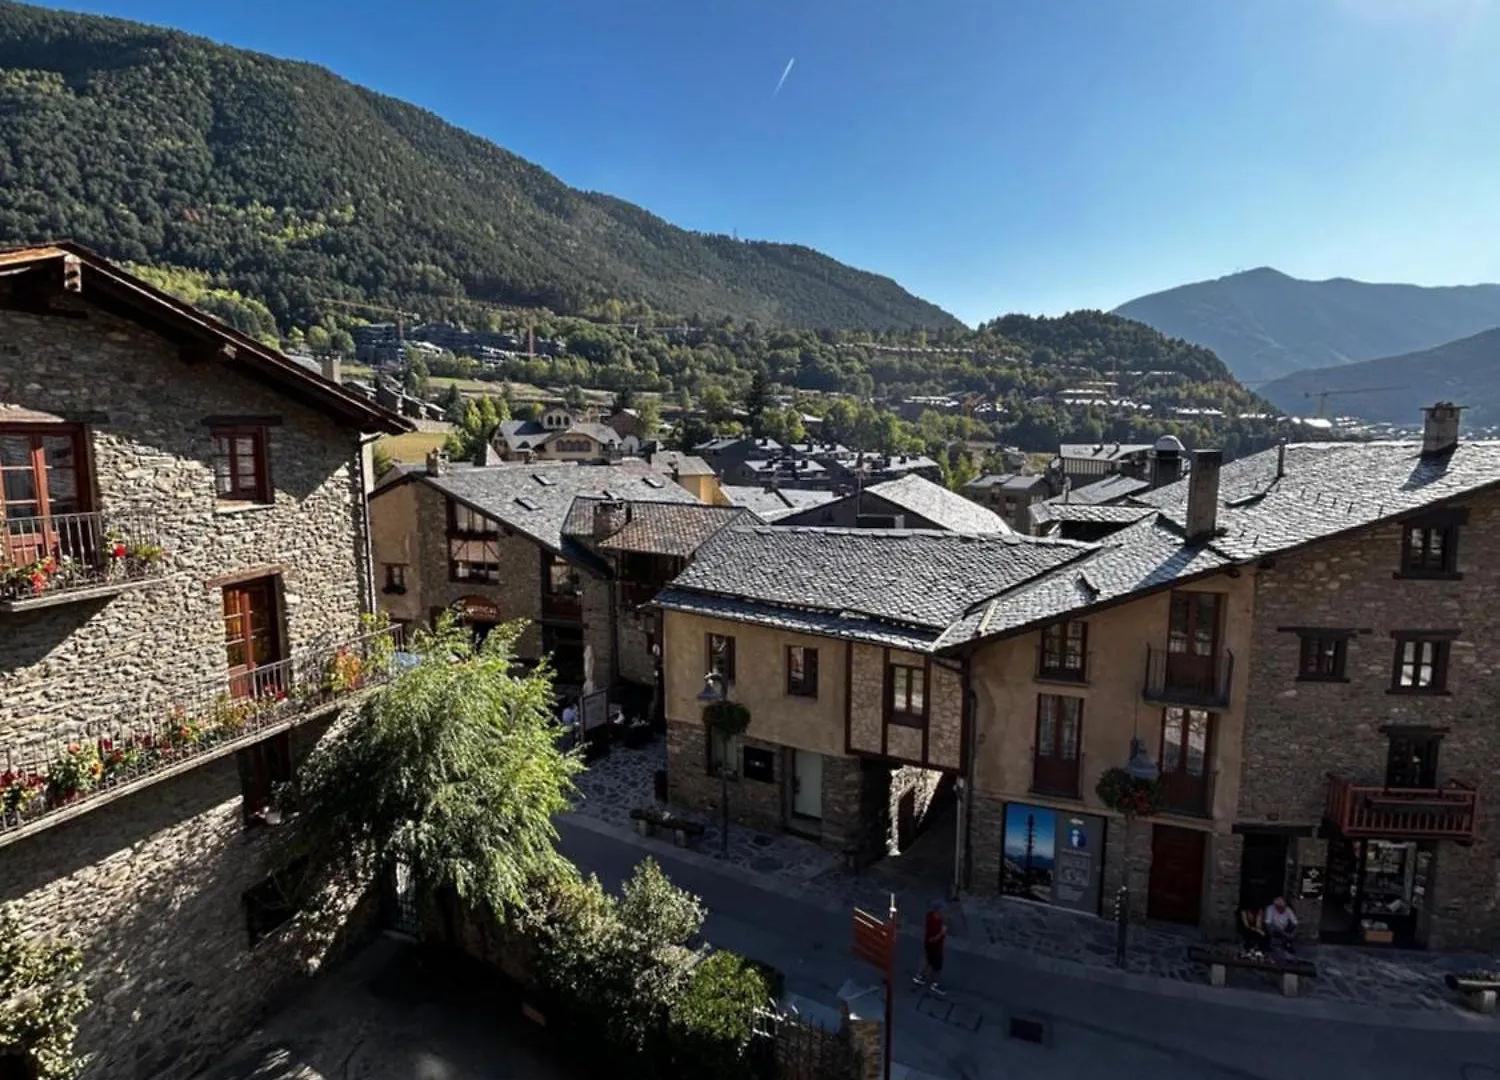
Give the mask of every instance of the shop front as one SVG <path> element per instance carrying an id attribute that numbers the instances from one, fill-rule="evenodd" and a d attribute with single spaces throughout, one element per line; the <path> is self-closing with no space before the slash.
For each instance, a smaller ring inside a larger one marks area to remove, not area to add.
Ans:
<path id="1" fill-rule="evenodd" d="M 1000 886 L 1003 894 L 1097 915 L 1101 906 L 1106 820 L 1099 816 L 1022 803 L 1005 804 Z"/>
<path id="2" fill-rule="evenodd" d="M 1336 838 L 1329 843 L 1320 931 L 1321 940 L 1337 943 L 1421 947 L 1427 942 L 1426 911 L 1433 873 L 1436 844 L 1431 841 Z"/>

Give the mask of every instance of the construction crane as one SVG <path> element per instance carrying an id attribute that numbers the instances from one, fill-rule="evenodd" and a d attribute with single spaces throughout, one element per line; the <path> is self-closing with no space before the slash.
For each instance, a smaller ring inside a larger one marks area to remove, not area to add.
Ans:
<path id="1" fill-rule="evenodd" d="M 418 314 L 375 304 L 345 300 L 327 297 L 314 297 L 321 303 L 326 303 L 361 310 L 379 312 L 394 316 L 397 335 L 398 346 L 404 345 L 404 320 L 408 318 L 420 318 Z"/>
<path id="2" fill-rule="evenodd" d="M 1318 406 L 1314 416 L 1319 419 L 1324 417 L 1327 399 L 1332 396 L 1340 396 L 1354 394 L 1386 392 L 1392 392 L 1409 389 L 1407 387 L 1377 387 L 1373 388 L 1331 389 L 1314 392 L 1305 392 L 1304 397 L 1310 399 L 1314 397 L 1318 398 Z"/>

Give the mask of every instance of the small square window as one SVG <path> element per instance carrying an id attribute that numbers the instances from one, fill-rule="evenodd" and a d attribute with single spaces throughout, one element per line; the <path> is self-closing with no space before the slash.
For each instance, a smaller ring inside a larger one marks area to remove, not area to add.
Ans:
<path id="1" fill-rule="evenodd" d="M 406 574 L 407 568 L 406 564 L 386 563 L 384 567 L 385 582 L 383 591 L 388 594 L 404 594 L 406 590 Z"/>
<path id="2" fill-rule="evenodd" d="M 742 750 L 743 775 L 746 780 L 765 782 L 775 782 L 775 754 L 772 750 L 746 746 Z"/>
<path id="3" fill-rule="evenodd" d="M 1454 524 L 1409 524 L 1403 528 L 1403 543 L 1400 576 L 1417 577 L 1449 577 L 1457 574 L 1457 556 L 1458 526 Z"/>
<path id="4" fill-rule="evenodd" d="M 788 646 L 786 651 L 787 655 L 787 695 L 794 696 L 816 698 L 818 694 L 818 649 L 801 646 Z"/>
<path id="5" fill-rule="evenodd" d="M 1397 635 L 1395 643 L 1391 692 L 1443 694 L 1448 690 L 1446 685 L 1450 643 L 1449 639 L 1417 635 Z"/>
<path id="6" fill-rule="evenodd" d="M 893 664 L 888 668 L 887 685 L 887 714 L 890 722 L 910 726 L 922 726 L 925 722 L 925 669 L 918 667 Z"/>
<path id="7" fill-rule="evenodd" d="M 267 452 L 266 428 L 261 427 L 220 427 L 211 429 L 216 497 L 224 500 L 266 503 L 271 501 Z"/>
<path id="8" fill-rule="evenodd" d="M 1347 637 L 1334 635 L 1320 636 L 1314 633 L 1301 636 L 1298 678 L 1304 681 L 1346 681 Z"/>

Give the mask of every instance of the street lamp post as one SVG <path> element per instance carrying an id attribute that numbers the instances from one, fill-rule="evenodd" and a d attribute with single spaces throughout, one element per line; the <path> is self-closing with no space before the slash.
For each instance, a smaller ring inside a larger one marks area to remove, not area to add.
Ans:
<path id="1" fill-rule="evenodd" d="M 729 738 L 727 734 L 720 733 L 723 751 L 720 764 L 721 798 L 720 806 L 721 816 L 720 847 L 722 856 L 727 857 L 729 826 L 728 796 L 729 792 Z M 697 696 L 698 701 L 706 707 L 728 699 L 730 684 L 728 677 L 717 671 L 711 671 L 704 677 L 704 688 Z"/>
<path id="2" fill-rule="evenodd" d="M 1130 892 L 1129 885 L 1131 869 L 1130 852 L 1131 826 L 1134 814 L 1128 812 L 1125 816 L 1125 832 L 1123 860 L 1123 878 L 1116 900 L 1117 939 L 1116 944 L 1116 958 L 1118 966 L 1123 966 L 1125 958 L 1130 914 Z M 1124 770 L 1133 781 L 1154 782 L 1159 777 L 1159 769 L 1151 759 L 1144 742 L 1138 735 L 1132 735 L 1130 755 Z"/>

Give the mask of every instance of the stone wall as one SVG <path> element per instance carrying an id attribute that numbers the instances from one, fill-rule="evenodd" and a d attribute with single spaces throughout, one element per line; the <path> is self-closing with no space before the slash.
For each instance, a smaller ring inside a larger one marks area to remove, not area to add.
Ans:
<path id="1" fill-rule="evenodd" d="M 641 686 L 651 687 L 655 681 L 656 658 L 651 651 L 651 640 L 660 642 L 659 617 L 654 611 L 637 609 L 621 603 L 617 610 L 618 675 L 620 679 Z"/>
<path id="2" fill-rule="evenodd" d="M 77 1051 L 94 1056 L 83 1080 L 173 1080 L 190 1076 L 249 1029 L 272 1003 L 306 977 L 342 956 L 374 930 L 379 909 L 372 894 L 356 887 L 324 891 L 321 910 L 305 912 L 253 946 L 249 944 L 243 894 L 264 879 L 281 832 L 267 827 L 245 828 L 237 763 L 231 755 L 161 782 L 3 848 L 0 902 L 11 905 L 26 935 L 67 938 L 83 949 L 90 1003 L 81 1020 Z M 327 726 L 318 725 L 293 739 L 298 756 Z"/>
<path id="3" fill-rule="evenodd" d="M 1257 570 L 1256 623 L 1238 817 L 1244 822 L 1317 827 L 1322 820 L 1329 773 L 1363 783 L 1383 783 L 1388 745 L 1385 724 L 1445 728 L 1438 759 L 1438 783 L 1454 780 L 1478 786 L 1478 840 L 1471 846 L 1439 841 L 1430 896 L 1430 944 L 1437 947 L 1495 947 L 1500 941 L 1500 729 L 1494 721 L 1500 702 L 1500 571 L 1491 556 L 1500 544 L 1500 493 L 1457 502 L 1471 513 L 1459 530 L 1458 564 L 1463 580 L 1424 580 L 1395 578 L 1401 554 L 1401 527 L 1394 523 L 1367 528 L 1277 558 L 1273 566 Z M 1446 695 L 1389 694 L 1394 652 L 1392 630 L 1454 630 Z M 1298 682 L 1299 636 L 1280 627 L 1320 627 L 1358 630 L 1347 646 L 1347 682 Z M 1315 849 L 1299 850 L 1299 858 L 1319 858 Z M 1317 914 L 1303 911 L 1304 923 Z"/>
<path id="4" fill-rule="evenodd" d="M 281 629 L 291 653 L 358 634 L 363 560 L 358 521 L 363 505 L 356 434 L 227 369 L 188 365 L 164 342 L 128 323 L 93 312 L 86 321 L 0 312 L 0 403 L 58 414 L 104 414 L 88 428 L 97 510 L 145 514 L 157 521 L 157 540 L 168 549 L 170 576 L 111 598 L 0 616 L 0 747 L 15 748 L 35 737 L 55 740 L 79 733 L 86 721 L 109 719 L 126 706 L 164 704 L 180 698 L 225 665 L 221 590 L 206 583 L 223 575 L 260 571 L 279 576 Z M 214 492 L 211 433 L 201 420 L 223 414 L 280 415 L 284 423 L 266 428 L 274 502 L 263 506 L 221 503 Z"/>
<path id="5" fill-rule="evenodd" d="M 850 675 L 849 716 L 849 742 L 852 749 L 861 752 L 878 754 L 883 752 L 882 729 L 883 725 L 884 671 L 884 652 L 880 647 L 858 644 L 850 644 L 852 663 Z"/>
<path id="6" fill-rule="evenodd" d="M 157 541 L 167 548 L 169 576 L 113 597 L 0 616 L 0 754 L 54 744 L 129 710 L 160 707 L 194 696 L 226 669 L 221 577 L 271 576 L 279 580 L 277 622 L 291 655 L 357 635 L 365 586 L 358 435 L 221 364 L 182 361 L 175 346 L 91 308 L 86 319 L 45 318 L 0 311 L 0 404 L 90 419 L 87 436 L 97 510 L 154 515 Z M 1 848 L 0 900 L 13 903 L 28 934 L 72 936 L 84 949 L 92 1003 L 82 1022 L 79 1050 L 97 1055 L 89 1078 L 172 1078 L 186 1075 L 247 1028 L 270 999 L 329 956 L 335 941 L 326 928 L 289 926 L 249 950 L 241 894 L 262 879 L 275 831 L 244 829 L 236 762 L 227 757 L 148 787 Z M 215 496 L 209 416 L 278 416 L 282 422 L 266 427 L 273 500 L 265 505 L 222 503 Z M 350 915 L 356 900 L 345 895 L 333 914 Z"/>

